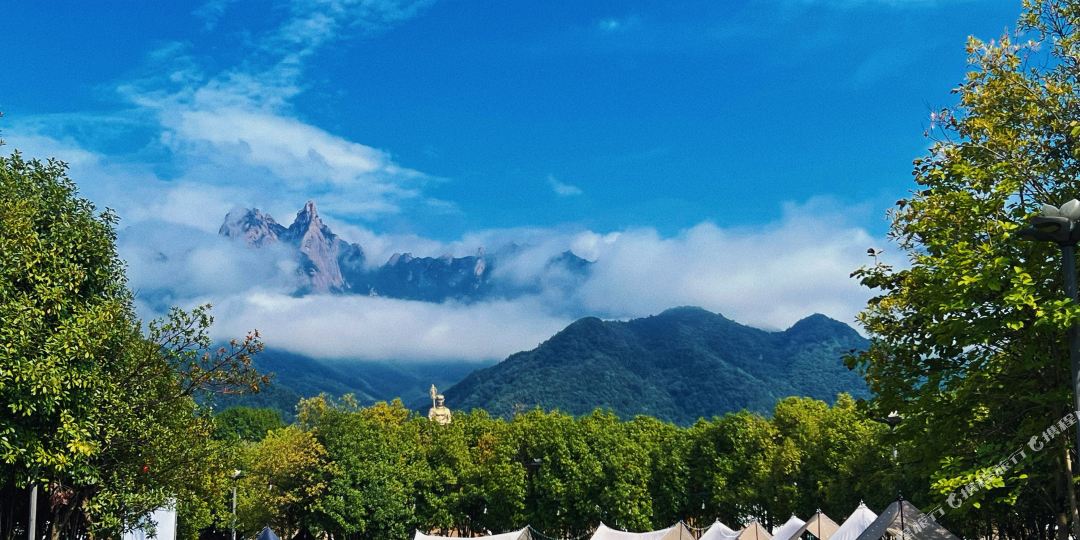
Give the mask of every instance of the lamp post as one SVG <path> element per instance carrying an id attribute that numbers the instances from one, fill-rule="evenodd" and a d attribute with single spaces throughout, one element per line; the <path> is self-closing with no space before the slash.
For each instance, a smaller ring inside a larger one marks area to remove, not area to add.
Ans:
<path id="1" fill-rule="evenodd" d="M 883 418 L 872 418 L 872 420 L 888 425 L 891 433 L 895 433 L 895 428 L 902 422 L 903 418 L 898 412 L 894 410 L 885 417 Z M 893 452 L 892 450 L 894 462 L 898 461 L 898 450 L 894 440 Z"/>
<path id="2" fill-rule="evenodd" d="M 1076 225 L 1080 217 L 1080 201 L 1073 199 L 1063 204 L 1060 208 L 1047 204 L 1043 206 L 1039 215 L 1031 220 L 1031 226 L 1019 231 L 1020 237 L 1031 240 L 1057 243 L 1062 252 L 1062 264 L 1066 294 L 1069 299 L 1077 302 L 1077 279 L 1075 255 L 1075 249 L 1080 237 L 1080 226 Z M 1074 399 L 1074 410 L 1080 411 L 1080 321 L 1075 321 L 1068 330 L 1069 348 Z M 1080 429 L 1077 429 L 1077 447 L 1080 452 Z"/>
<path id="3" fill-rule="evenodd" d="M 231 539 L 236 540 L 236 534 L 237 516 L 236 512 L 237 504 L 237 484 L 239 479 L 243 476 L 243 472 L 237 468 L 233 473 L 231 477 L 233 481 L 232 490 L 232 509 L 231 532 Z"/>
<path id="4" fill-rule="evenodd" d="M 27 531 L 27 536 L 28 540 L 35 540 L 37 527 L 36 523 L 38 495 L 38 485 L 35 480 L 31 485 L 30 497 L 29 504 L 30 508 L 29 513 L 29 521 Z"/>

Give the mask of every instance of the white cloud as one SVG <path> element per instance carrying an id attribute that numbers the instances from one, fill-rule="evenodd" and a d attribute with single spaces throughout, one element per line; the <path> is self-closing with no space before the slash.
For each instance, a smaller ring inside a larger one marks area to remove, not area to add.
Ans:
<path id="1" fill-rule="evenodd" d="M 788 205 L 781 221 L 749 229 L 725 229 L 706 222 L 667 238 L 650 229 L 629 230 L 594 243 L 597 259 L 592 276 L 580 291 L 582 304 L 591 310 L 622 316 L 641 316 L 679 305 L 698 305 L 743 323 L 766 328 L 783 328 L 812 313 L 819 312 L 850 324 L 870 294 L 849 277 L 852 270 L 867 263 L 866 248 L 883 246 L 885 242 L 848 223 L 840 213 L 843 209 L 821 201 L 812 201 L 805 205 Z"/>
<path id="2" fill-rule="evenodd" d="M 501 359 L 516 351 L 533 348 L 569 323 L 570 319 L 549 315 L 535 300 L 495 301 L 465 305 L 453 303 L 439 304 L 361 296 L 311 296 L 298 298 L 276 292 L 252 291 L 242 295 L 230 296 L 218 302 L 214 311 L 216 319 L 215 331 L 223 337 L 238 335 L 253 328 L 258 328 L 269 346 L 316 357 L 334 359 L 423 360 Z"/>
<path id="3" fill-rule="evenodd" d="M 209 0 L 193 12 L 196 17 L 204 21 L 204 29 L 208 31 L 213 30 L 227 10 L 230 3 L 235 0 Z"/>
<path id="4" fill-rule="evenodd" d="M 547 179 L 548 183 L 556 195 L 563 197 L 582 195 L 583 191 L 578 187 L 561 181 L 552 175 L 549 175 Z"/>
<path id="5" fill-rule="evenodd" d="M 725 228 L 706 222 L 667 237 L 650 227 L 605 233 L 578 229 L 499 229 L 474 232 L 448 244 L 413 236 L 385 236 L 357 227 L 340 227 L 328 218 L 341 237 L 359 242 L 378 265 L 393 251 L 409 251 L 430 257 L 449 252 L 458 256 L 475 253 L 476 246 L 500 247 L 515 241 L 520 244 L 497 261 L 495 279 L 522 286 L 539 285 L 535 292 L 522 297 L 465 304 L 450 302 L 441 304 L 363 296 L 293 296 L 295 263 L 285 251 L 247 249 L 240 244 L 191 229 L 144 227 L 123 231 L 120 251 L 129 262 L 132 286 L 142 293 L 140 308 L 145 317 L 163 312 L 169 303 L 192 305 L 209 302 L 217 306 L 217 334 L 224 339 L 257 327 L 270 346 L 323 358 L 423 360 L 458 359 L 501 359 L 516 351 L 531 349 L 578 317 L 590 315 L 621 319 L 651 315 L 678 305 L 698 305 L 745 324 L 779 330 L 816 311 L 850 324 L 870 294 L 849 277 L 850 271 L 869 262 L 865 249 L 886 244 L 847 220 L 853 209 L 828 200 L 814 200 L 785 206 L 782 219 L 753 228 Z M 590 276 L 582 283 L 546 263 L 567 249 L 595 261 Z M 886 252 L 884 259 L 895 264 L 899 258 Z"/>
<path id="6" fill-rule="evenodd" d="M 430 178 L 395 162 L 390 154 L 312 125 L 296 115 L 289 103 L 303 92 L 303 59 L 345 34 L 376 31 L 418 13 L 427 2 L 303 0 L 295 2 L 289 18 L 270 34 L 257 39 L 258 49 L 245 64 L 210 74 L 185 45 L 166 46 L 152 55 L 150 71 L 165 73 L 121 85 L 120 92 L 131 101 L 138 128 L 159 134 L 145 147 L 120 156 L 102 151 L 95 119 L 32 119 L 9 124 L 4 134 L 10 146 L 38 156 L 56 156 L 68 161 L 84 193 L 103 206 L 115 207 L 123 220 L 119 244 L 143 316 L 159 315 L 169 304 L 215 303 L 218 336 L 231 338 L 257 327 L 271 346 L 324 358 L 414 359 L 491 359 L 533 347 L 578 316 L 638 317 L 679 305 L 699 305 L 748 324 L 780 329 L 815 311 L 849 322 L 870 295 L 847 276 L 865 261 L 865 248 L 884 244 L 842 218 L 844 209 L 821 201 L 789 206 L 781 220 L 752 229 L 731 229 L 706 222 L 668 237 L 652 229 L 594 231 L 577 228 L 529 228 L 474 231 L 453 242 L 441 242 L 412 235 L 381 234 L 351 223 L 353 218 L 392 214 L 411 204 L 454 211 L 452 205 L 423 196 L 422 187 Z M 261 207 L 287 226 L 299 203 L 316 198 L 327 221 L 344 239 L 362 244 L 371 265 L 383 264 L 392 253 L 410 251 L 419 256 L 466 255 L 518 245 L 495 269 L 496 278 L 522 286 L 538 284 L 537 294 L 511 300 L 436 304 L 381 298 L 325 296 L 293 297 L 295 260 L 282 250 L 252 251 L 215 235 L 225 213 L 235 205 Z M 546 262 L 568 249 L 595 262 L 591 276 L 577 289 L 566 288 L 574 281 Z M 582 189 L 551 176 L 548 184 L 558 196 L 582 195 Z"/>

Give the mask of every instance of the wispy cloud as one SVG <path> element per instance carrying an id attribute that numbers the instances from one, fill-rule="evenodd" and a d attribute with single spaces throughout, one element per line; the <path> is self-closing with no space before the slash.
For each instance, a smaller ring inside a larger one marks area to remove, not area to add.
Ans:
<path id="1" fill-rule="evenodd" d="M 603 33 L 613 33 L 627 31 L 639 25 L 642 20 L 636 16 L 627 16 L 625 17 L 607 17 L 599 20 L 596 24 L 596 28 Z"/>
<path id="2" fill-rule="evenodd" d="M 195 10 L 192 14 L 204 22 L 204 29 L 208 31 L 213 30 L 224 15 L 229 5 L 236 0 L 209 0 Z"/>
<path id="3" fill-rule="evenodd" d="M 116 85 L 130 107 L 108 121 L 88 116 L 12 119 L 3 132 L 10 146 L 37 156 L 56 156 L 69 162 L 82 189 L 101 205 L 114 207 L 123 218 L 119 244 L 143 316 L 153 316 L 172 304 L 216 303 L 219 337 L 231 337 L 255 327 L 263 331 L 269 346 L 325 357 L 385 359 L 501 358 L 512 352 L 532 347 L 577 316 L 644 317 L 678 304 L 696 304 L 751 324 L 779 329 L 815 310 L 849 322 L 868 295 L 846 276 L 864 261 L 865 248 L 882 243 L 845 219 L 844 207 L 819 201 L 787 207 L 782 219 L 753 230 L 725 228 L 706 222 L 669 236 L 650 228 L 597 231 L 578 227 L 474 231 L 448 243 L 412 235 L 384 235 L 358 224 L 357 218 L 384 216 L 415 206 L 453 211 L 451 204 L 427 197 L 424 187 L 434 179 L 399 162 L 388 152 L 310 124 L 292 106 L 305 91 L 304 69 L 309 57 L 341 38 L 383 30 L 422 12 L 429 2 L 303 0 L 293 3 L 285 19 L 266 35 L 255 36 L 242 64 L 218 68 L 186 44 L 165 45 L 149 56 L 145 75 Z M 431 304 L 381 298 L 322 296 L 294 298 L 296 264 L 290 253 L 274 250 L 250 251 L 216 235 L 220 220 L 233 205 L 258 206 L 284 221 L 308 198 L 317 198 L 328 221 L 341 236 L 364 246 L 370 264 L 381 264 L 396 251 L 412 251 L 418 255 L 465 254 L 515 243 L 525 246 L 496 267 L 497 278 L 517 283 L 541 283 L 541 291 L 528 297 L 468 304 Z M 595 263 L 591 277 L 568 293 L 563 279 L 545 263 L 567 249 Z M 111 129 L 141 132 L 142 147 L 117 152 L 100 137 Z M 546 181 L 558 197 L 582 195 L 579 187 L 550 175 Z M 230 8 L 224 2 L 208 8 L 208 18 L 229 16 Z M 610 31 L 626 27 L 627 19 L 610 19 Z"/>
<path id="4" fill-rule="evenodd" d="M 308 58 L 334 41 L 382 31 L 420 13 L 431 0 L 295 0 L 275 27 L 249 39 L 243 62 L 222 68 L 186 43 L 166 43 L 148 54 L 142 74 L 116 83 L 117 94 L 131 106 L 110 115 L 52 115 L 12 118 L 5 131 L 9 150 L 18 148 L 32 155 L 57 157 L 69 162 L 85 193 L 98 203 L 116 209 L 127 225 L 153 221 L 159 227 L 194 228 L 213 233 L 223 212 L 236 205 L 272 207 L 283 202 L 320 198 L 323 208 L 347 219 L 376 219 L 412 207 L 439 213 L 454 209 L 450 204 L 424 196 L 423 189 L 433 178 L 396 162 L 388 152 L 338 135 L 307 122 L 296 113 L 291 103 L 305 91 L 304 69 Z M 211 27 L 230 14 L 229 0 L 211 0 L 195 13 Z M 118 149 L 113 140 L 147 140 L 143 147 Z"/>
<path id="5" fill-rule="evenodd" d="M 583 191 L 577 186 L 561 181 L 553 175 L 549 175 L 547 178 L 548 183 L 556 195 L 563 197 L 577 196 L 583 194 Z"/>

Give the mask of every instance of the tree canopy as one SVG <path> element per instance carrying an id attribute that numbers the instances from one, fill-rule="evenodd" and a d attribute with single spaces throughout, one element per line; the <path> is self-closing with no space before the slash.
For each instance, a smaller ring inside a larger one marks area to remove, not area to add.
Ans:
<path id="1" fill-rule="evenodd" d="M 987 473 L 1072 411 L 1066 331 L 1080 316 L 1080 307 L 1063 292 L 1058 247 L 1023 241 L 1016 233 L 1042 204 L 1059 204 L 1079 195 L 1080 94 L 1078 90 L 1080 2 L 1065 0 L 1027 0 L 1016 32 L 988 42 L 971 38 L 967 48 L 972 69 L 956 90 L 957 106 L 933 112 L 930 131 L 935 141 L 927 156 L 915 160 L 913 173 L 919 189 L 892 209 L 891 236 L 908 258 L 905 265 L 894 268 L 878 262 L 855 273 L 876 295 L 859 318 L 873 337 L 872 347 L 853 362 L 866 369 L 880 416 L 895 410 L 904 418 L 894 433 L 905 468 L 913 477 L 929 479 L 937 501 L 945 505 L 953 493 L 964 490 L 963 504 L 949 507 L 949 515 L 984 535 L 996 533 L 1016 537 L 1068 534 L 1065 523 L 1077 525 L 1073 467 L 1077 457 L 1067 435 L 1053 439 L 1046 450 L 1034 452 L 1002 475 Z M 983 488 L 969 489 L 979 478 L 988 478 Z"/>
<path id="2" fill-rule="evenodd" d="M 52 538 L 82 534 L 113 535 L 137 525 L 152 510 L 170 503 L 189 509 L 193 518 L 218 491 L 228 447 L 210 438 L 214 424 L 193 398 L 202 392 L 255 390 L 266 381 L 250 367 L 250 355 L 261 348 L 257 333 L 214 350 L 208 329 L 212 322 L 206 306 L 191 311 L 175 310 L 166 318 L 149 323 L 145 332 L 135 315 L 122 264 L 115 251 L 115 214 L 100 212 L 79 195 L 62 162 L 26 160 L 17 152 L 0 159 L 0 267 L 0 386 L 0 402 L 6 410 L 0 417 L 0 474 L 6 499 L 27 500 L 18 491 L 32 485 L 41 485 L 41 505 L 49 513 L 39 521 Z"/>

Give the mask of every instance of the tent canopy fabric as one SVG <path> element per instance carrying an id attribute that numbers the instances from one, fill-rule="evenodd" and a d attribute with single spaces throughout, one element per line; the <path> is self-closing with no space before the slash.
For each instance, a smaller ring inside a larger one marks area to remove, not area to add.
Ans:
<path id="1" fill-rule="evenodd" d="M 756 520 L 750 523 L 742 530 L 736 540 L 772 540 L 772 535 Z"/>
<path id="2" fill-rule="evenodd" d="M 740 533 L 728 527 L 718 520 L 706 530 L 698 540 L 736 540 L 739 536 Z"/>
<path id="3" fill-rule="evenodd" d="M 267 525 L 257 536 L 257 540 L 280 540 L 277 534 L 275 534 Z"/>
<path id="4" fill-rule="evenodd" d="M 489 540 L 531 540 L 531 535 L 528 526 L 517 531 L 480 537 Z M 416 531 L 414 540 L 442 540 L 453 537 L 429 535 Z"/>
<path id="5" fill-rule="evenodd" d="M 591 540 L 692 540 L 695 538 L 686 526 L 681 522 L 671 527 L 660 530 L 640 533 L 636 533 L 616 530 L 609 527 L 602 523 L 598 527 L 591 537 Z"/>
<path id="6" fill-rule="evenodd" d="M 809 533 L 820 540 L 830 540 L 840 526 L 834 521 L 822 512 L 819 509 L 815 514 L 810 517 L 802 527 L 791 536 L 792 539 L 801 537 L 803 533 Z"/>
<path id="7" fill-rule="evenodd" d="M 856 509 L 833 534 L 830 540 L 855 540 L 876 520 L 878 516 L 864 504 L 861 503 Z"/>
<path id="8" fill-rule="evenodd" d="M 904 539 L 913 540 L 960 540 L 956 536 L 935 521 L 924 514 L 916 507 L 905 500 L 900 500 L 893 503 L 888 507 L 858 536 L 856 540 L 878 540 L 886 536 L 899 538 L 902 531 Z"/>
<path id="9" fill-rule="evenodd" d="M 790 540 L 795 537 L 795 535 L 805 524 L 805 522 L 793 515 L 789 519 L 789 520 L 779 527 L 773 530 L 772 535 L 773 540 Z"/>

